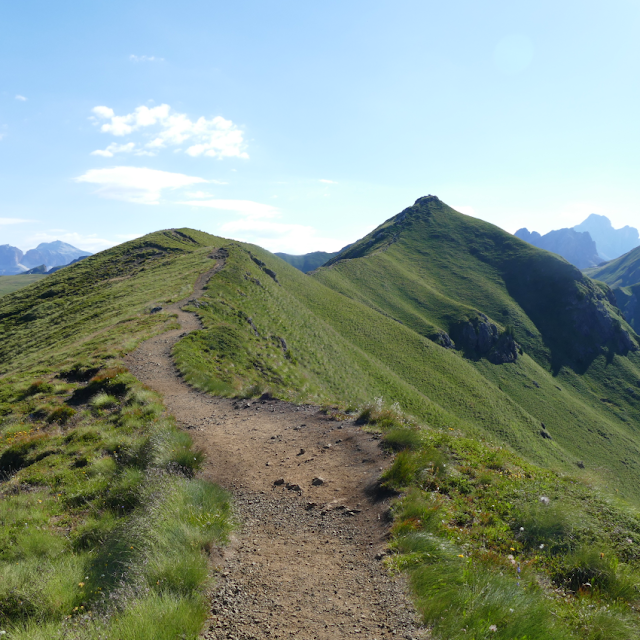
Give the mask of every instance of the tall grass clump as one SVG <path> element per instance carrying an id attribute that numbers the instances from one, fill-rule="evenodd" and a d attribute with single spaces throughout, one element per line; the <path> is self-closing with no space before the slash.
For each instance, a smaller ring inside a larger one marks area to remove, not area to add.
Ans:
<path id="1" fill-rule="evenodd" d="M 390 566 L 407 572 L 418 610 L 435 639 L 490 638 L 551 640 L 640 638 L 640 620 L 635 611 L 640 595 L 640 553 L 631 548 L 634 538 L 640 534 L 640 516 L 604 503 L 585 485 L 527 463 L 510 449 L 462 436 L 451 429 L 437 430 L 393 420 L 382 430 L 382 444 L 396 455 L 381 477 L 381 485 L 400 494 L 391 508 L 392 517 Z M 367 406 L 360 416 L 376 428 L 385 409 L 379 400 Z M 621 561 L 621 546 L 628 561 Z"/>
<path id="2" fill-rule="evenodd" d="M 229 495 L 216 486 L 193 477 L 205 457 L 165 411 L 158 396 L 140 384 L 111 357 L 105 370 L 90 365 L 75 368 L 64 391 L 41 378 L 29 385 L 8 382 L 0 390 L 0 403 L 10 399 L 13 413 L 0 419 L 0 560 L 0 628 L 10 638 L 36 639 L 41 638 L 163 638 L 174 640 L 197 637 L 207 612 L 202 592 L 209 579 L 209 555 L 214 548 L 225 543 L 232 525 Z M 35 395 L 38 401 L 73 411 L 73 420 L 53 422 L 33 411 Z M 24 389 L 36 385 L 38 394 L 25 394 Z"/>

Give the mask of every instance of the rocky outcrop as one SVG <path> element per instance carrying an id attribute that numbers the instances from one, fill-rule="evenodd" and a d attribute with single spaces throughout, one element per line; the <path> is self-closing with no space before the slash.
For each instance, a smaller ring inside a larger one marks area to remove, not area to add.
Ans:
<path id="1" fill-rule="evenodd" d="M 501 364 L 515 362 L 522 351 L 520 347 L 515 341 L 511 330 L 507 330 L 500 332 L 497 326 L 485 315 L 480 313 L 473 319 L 459 323 L 454 332 L 457 336 L 456 343 L 469 357 L 483 357 L 495 364 Z"/>
<path id="2" fill-rule="evenodd" d="M 26 269 L 21 263 L 24 253 L 18 248 L 7 244 L 5 245 L 0 245 L 0 275 L 15 275 L 24 272 Z"/>
<path id="3" fill-rule="evenodd" d="M 568 228 L 552 231 L 542 236 L 536 232 L 530 232 L 524 228 L 515 232 L 517 237 L 539 248 L 558 254 L 580 269 L 584 269 L 596 266 L 602 262 L 596 244 L 588 232 L 581 232 Z"/>
<path id="4" fill-rule="evenodd" d="M 608 288 L 602 289 L 585 279 L 574 291 L 567 301 L 567 308 L 572 319 L 575 332 L 573 341 L 574 348 L 579 356 L 584 359 L 596 356 L 608 347 L 620 354 L 638 350 L 638 346 L 630 334 L 623 326 L 620 318 L 624 317 L 617 307 L 615 294 Z"/>

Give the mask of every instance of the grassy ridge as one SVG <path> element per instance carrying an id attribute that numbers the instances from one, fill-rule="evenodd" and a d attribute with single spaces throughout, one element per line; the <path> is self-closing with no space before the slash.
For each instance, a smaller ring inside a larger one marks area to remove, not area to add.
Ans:
<path id="1" fill-rule="evenodd" d="M 308 277 L 263 249 L 183 229 L 157 233 L 92 257 L 0 301 L 0 324 L 6 338 L 0 346 L 0 367 L 14 394 L 6 402 L 4 424 L 42 424 L 32 456 L 8 482 L 34 488 L 58 453 L 47 453 L 50 439 L 59 449 L 70 492 L 94 485 L 74 479 L 85 467 L 109 457 L 108 438 L 128 442 L 129 433 L 118 426 L 135 402 L 100 382 L 118 378 L 101 372 L 146 337 L 172 326 L 173 318 L 150 308 L 187 296 L 197 275 L 210 268 L 211 247 L 226 248 L 230 256 L 193 309 L 205 325 L 175 345 L 176 361 L 189 383 L 221 395 L 252 396 L 269 390 L 284 398 L 358 407 L 373 397 L 385 397 L 430 427 L 422 431 L 391 420 L 386 442 L 401 452 L 385 482 L 408 495 L 396 512 L 397 565 L 410 571 L 424 616 L 447 639 L 473 629 L 476 637 L 596 638 L 637 637 L 637 624 L 629 606 L 636 602 L 627 588 L 638 567 L 634 544 L 639 530 L 635 513 L 594 494 L 606 482 L 610 493 L 636 499 L 640 394 L 638 355 L 617 353 L 616 332 L 606 344 L 598 344 L 598 333 L 586 326 L 583 352 L 550 336 L 555 322 L 560 336 L 570 336 L 581 313 L 599 309 L 615 320 L 608 292 L 555 257 L 442 208 L 423 219 L 393 221 L 347 251 L 351 257 Z M 484 313 L 506 334 L 509 326 L 525 349 L 514 363 L 499 365 L 438 345 L 433 339 Z M 575 513 L 584 527 L 549 526 L 569 540 L 573 565 L 559 565 L 556 556 L 543 557 L 519 534 L 521 526 L 541 528 L 535 502 L 546 493 Z M 197 586 L 203 574 L 194 560 L 189 592 L 154 590 L 149 557 L 131 561 L 132 585 L 152 586 L 151 614 L 198 620 Z M 592 600 L 579 599 L 553 609 L 564 620 L 555 624 L 543 605 L 553 594 L 545 579 L 570 597 L 585 565 L 599 587 Z M 89 463 L 75 467 L 76 441 L 54 440 L 64 421 L 98 421 L 100 437 L 81 454 Z M 167 509 L 133 504 L 126 516 L 141 541 L 158 529 L 153 518 Z M 128 496 L 156 496 L 153 479 L 171 470 L 155 454 L 145 459 L 143 479 Z M 53 389 L 42 390 L 42 412 L 35 404 L 13 409 L 38 377 Z M 105 503 L 117 474 L 101 494 L 95 473 L 96 496 L 88 511 L 111 523 Z M 130 631 L 113 630 L 114 637 L 136 637 L 135 621 L 141 606 L 134 596 L 125 607 Z M 517 554 L 528 570 L 526 595 L 509 569 Z M 153 443 L 154 416 L 139 423 L 134 437 Z M 74 384 L 63 372 L 86 371 L 94 366 L 89 379 L 63 391 L 54 386 Z M 536 317 L 535 296 L 549 293 L 544 308 L 553 318 Z M 618 564 L 598 563 L 592 552 L 599 544 Z M 88 523 L 67 504 L 63 516 L 77 519 L 77 531 Z M 137 468 L 119 468 L 114 472 L 135 481 Z M 40 618 L 56 631 L 63 605 L 52 618 Z M 201 562 L 205 543 L 200 538 L 194 557 Z M 16 444 L 6 439 L 0 447 L 2 457 Z M 172 521 L 191 516 L 167 508 Z M 162 557 L 163 541 L 147 543 Z M 59 558 L 75 558 L 76 551 L 66 547 Z M 627 635 L 613 634 L 612 618 Z M 438 572 L 443 591 L 431 589 Z M 435 604 L 449 601 L 450 615 Z M 172 489 L 161 504 L 173 505 Z M 565 480 L 556 470 L 573 470 Z M 91 354 L 92 361 L 82 365 L 83 354 Z M 513 602 L 523 610 L 514 616 Z M 102 624 L 116 624 L 113 615 Z"/>
<path id="2" fill-rule="evenodd" d="M 170 320 L 164 313 L 148 314 L 151 307 L 183 298 L 191 292 L 197 276 L 211 267 L 210 247 L 216 238 L 193 231 L 188 236 L 175 231 L 166 231 L 152 234 L 95 255 L 48 276 L 27 289 L 3 296 L 0 302 L 0 331 L 4 334 L 0 346 L 0 373 L 33 368 L 59 367 L 62 362 L 76 360 L 84 354 L 107 353 L 114 355 L 127 353 L 141 340 L 166 329 Z"/>
<path id="3" fill-rule="evenodd" d="M 509 439 L 507 429 L 492 431 L 531 459 L 552 466 L 559 457 L 567 467 L 582 461 L 591 474 L 596 468 L 603 478 L 616 478 L 616 488 L 628 496 L 636 496 L 637 462 L 640 446 L 634 426 L 640 421 L 640 360 L 634 351 L 620 356 L 611 342 L 597 343 L 598 331 L 582 327 L 581 323 L 597 325 L 608 319 L 614 339 L 620 317 L 610 300 L 611 294 L 586 278 L 571 265 L 549 253 L 537 249 L 487 223 L 461 215 L 435 199 L 429 199 L 396 216 L 336 258 L 332 265 L 315 271 L 312 278 L 436 341 L 445 331 L 453 336 L 460 324 L 484 314 L 503 331 L 509 326 L 525 352 L 515 363 L 496 366 L 472 353 L 467 361 L 492 385 L 485 390 L 495 396 L 497 406 L 503 407 L 506 396 L 530 417 L 538 438 L 544 424 L 555 446 L 544 446 L 534 453 Z M 598 308 L 607 310 L 601 319 L 596 318 Z"/>
<path id="4" fill-rule="evenodd" d="M 169 231 L 151 235 L 87 259 L 51 275 L 44 280 L 0 300 L 0 325 L 3 337 L 0 349 L 0 629 L 13 639 L 116 638 L 120 640 L 197 638 L 207 611 L 201 592 L 209 574 L 208 551 L 224 542 L 231 523 L 229 497 L 213 485 L 191 478 L 203 456 L 192 449 L 190 437 L 176 428 L 171 418 L 165 415 L 161 399 L 142 387 L 121 365 L 117 359 L 147 337 L 175 326 L 174 318 L 162 312 L 150 314 L 150 308 L 188 296 L 198 275 L 213 266 L 208 256 L 216 239 L 204 234 Z"/>
<path id="5" fill-rule="evenodd" d="M 237 243 L 229 243 L 227 266 L 210 282 L 197 310 L 206 330 L 189 335 L 176 346 L 175 354 L 178 365 L 190 382 L 216 393 L 237 394 L 256 394 L 268 387 L 283 397 L 324 402 L 339 400 L 347 405 L 358 406 L 373 396 L 382 396 L 399 402 L 404 409 L 438 427 L 456 426 L 469 432 L 497 437 L 537 459 L 553 459 L 559 464 L 567 456 L 552 443 L 543 441 L 539 435 L 539 423 L 459 354 L 442 348 L 403 325 L 310 279 L 257 247 L 247 248 Z M 276 275 L 278 283 L 252 260 L 252 255 Z"/>

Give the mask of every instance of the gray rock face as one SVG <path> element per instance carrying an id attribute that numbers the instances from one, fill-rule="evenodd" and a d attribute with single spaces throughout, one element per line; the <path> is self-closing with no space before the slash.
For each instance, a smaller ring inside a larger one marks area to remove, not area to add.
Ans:
<path id="1" fill-rule="evenodd" d="M 500 333 L 496 325 L 490 322 L 486 315 L 481 314 L 472 321 L 462 323 L 457 332 L 459 336 L 457 343 L 468 355 L 485 357 L 494 364 L 502 364 L 516 361 L 520 348 L 510 333 L 504 332 Z"/>
<path id="2" fill-rule="evenodd" d="M 568 301 L 567 308 L 571 314 L 576 333 L 580 340 L 575 340 L 576 347 L 582 357 L 588 357 L 596 355 L 609 344 L 618 353 L 624 353 L 637 350 L 638 346 L 627 331 L 623 328 L 619 318 L 615 316 L 605 302 L 615 306 L 616 300 L 614 293 L 609 289 L 606 293 L 591 285 L 591 290 L 587 294 L 577 291 Z"/>
<path id="3" fill-rule="evenodd" d="M 24 253 L 18 248 L 7 244 L 5 245 L 0 245 L 0 275 L 15 275 L 24 272 L 26 269 L 21 263 Z"/>
<path id="4" fill-rule="evenodd" d="M 614 229 L 609 219 L 604 215 L 591 214 L 587 219 L 580 224 L 572 228 L 579 232 L 588 232 L 596 244 L 600 257 L 605 261 L 612 260 L 630 251 L 640 245 L 640 235 L 637 229 L 629 226 L 626 226 L 620 229 Z"/>
<path id="5" fill-rule="evenodd" d="M 580 269 L 596 266 L 602 262 L 596 244 L 588 232 L 582 232 L 567 228 L 549 232 L 543 236 L 536 232 L 529 232 L 525 227 L 514 233 L 517 237 L 539 248 L 558 254 Z"/>

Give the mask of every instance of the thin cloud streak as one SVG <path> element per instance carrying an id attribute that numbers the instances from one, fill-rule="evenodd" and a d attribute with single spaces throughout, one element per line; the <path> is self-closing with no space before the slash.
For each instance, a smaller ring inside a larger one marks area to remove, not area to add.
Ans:
<path id="1" fill-rule="evenodd" d="M 152 205 L 159 204 L 163 190 L 173 190 L 201 183 L 208 183 L 206 179 L 198 177 L 146 168 L 138 167 L 119 166 L 106 169 L 96 169 L 90 170 L 75 179 L 76 182 L 93 184 L 99 187 L 95 193 L 103 198 L 119 200 L 141 204 Z"/>

